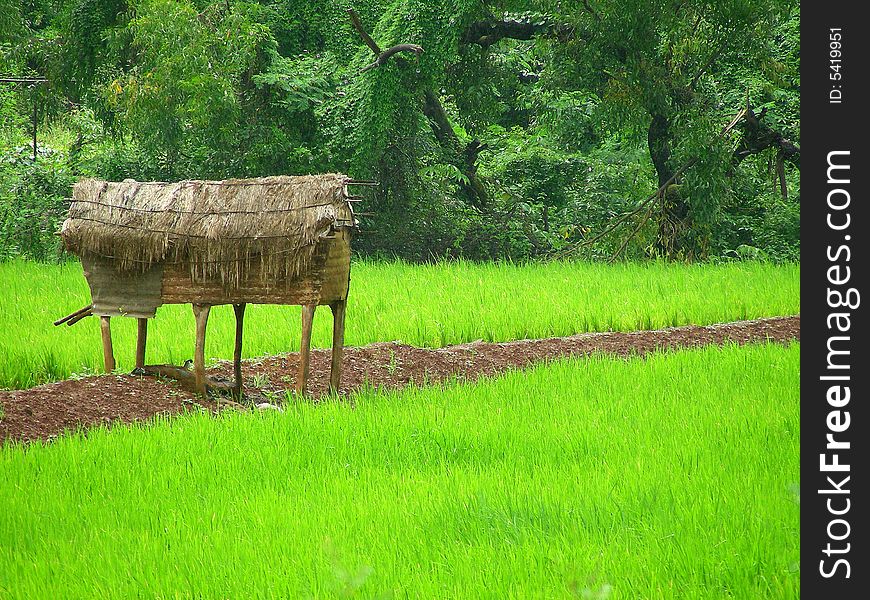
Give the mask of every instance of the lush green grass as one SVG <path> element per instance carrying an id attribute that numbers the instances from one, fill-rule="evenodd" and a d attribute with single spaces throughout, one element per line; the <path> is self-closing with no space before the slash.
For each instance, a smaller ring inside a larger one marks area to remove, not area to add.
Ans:
<path id="1" fill-rule="evenodd" d="M 462 263 L 422 266 L 399 263 L 356 262 L 353 269 L 346 340 L 350 346 L 398 339 L 418 346 L 439 346 L 482 339 L 492 341 L 567 335 L 586 331 L 646 329 L 695 323 L 700 324 L 799 313 L 799 266 L 746 263 L 719 265 L 623 264 L 614 265 L 559 263 L 524 266 Z M 20 388 L 102 368 L 102 356 L 98 320 L 90 318 L 70 327 L 52 327 L 52 321 L 89 303 L 90 295 L 78 263 L 51 266 L 17 261 L 0 265 L 0 387 Z M 299 307 L 251 306 L 246 317 L 245 355 L 250 357 L 299 349 Z M 149 331 L 148 361 L 180 363 L 193 355 L 194 321 L 189 305 L 161 307 Z M 231 358 L 234 327 L 232 310 L 226 306 L 213 309 L 207 341 L 207 357 Z M 135 350 L 135 320 L 114 319 L 115 354 L 120 370 L 132 369 Z M 331 342 L 331 315 L 324 306 L 315 318 L 314 346 L 327 347 Z"/>
<path id="2" fill-rule="evenodd" d="M 799 598 L 799 344 L 701 349 L 626 361 L 607 358 L 565 361 L 475 384 L 359 395 L 354 403 L 290 403 L 287 412 L 187 416 L 146 426 L 124 427 L 64 437 L 47 446 L 0 448 L 0 595 L 11 598 L 202 597 L 206 598 L 329 597 L 358 593 L 360 597 L 508 598 L 557 597 L 666 598 Z"/>

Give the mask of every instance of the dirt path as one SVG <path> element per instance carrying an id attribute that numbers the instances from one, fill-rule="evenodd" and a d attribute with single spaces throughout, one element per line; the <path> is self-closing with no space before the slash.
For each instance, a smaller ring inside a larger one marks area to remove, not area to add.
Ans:
<path id="1" fill-rule="evenodd" d="M 648 353 L 657 349 L 689 347 L 733 342 L 739 344 L 769 340 L 784 343 L 800 339 L 800 315 L 745 321 L 707 326 L 692 326 L 627 333 L 593 333 L 557 338 L 496 343 L 477 342 L 438 349 L 422 349 L 393 342 L 346 348 L 341 393 L 350 394 L 367 382 L 375 387 L 399 388 L 415 383 L 433 383 L 456 377 L 471 380 L 563 356 L 603 352 L 620 356 Z M 0 391 L 0 440 L 11 439 L 26 441 L 53 438 L 67 430 L 121 421 L 126 422 L 146 419 L 160 413 L 172 414 L 184 411 L 199 404 L 213 410 L 221 408 L 217 402 L 203 400 L 171 383 L 154 378 L 130 375 L 108 375 L 69 380 L 18 391 Z M 267 400 L 274 393 L 283 398 L 283 390 L 292 388 L 298 364 L 298 354 L 292 353 L 246 361 L 243 365 L 245 393 L 258 401 Z M 314 400 L 325 395 L 329 376 L 329 350 L 314 350 L 312 356 L 309 390 Z M 231 378 L 231 365 L 224 363 L 209 370 L 211 375 Z"/>

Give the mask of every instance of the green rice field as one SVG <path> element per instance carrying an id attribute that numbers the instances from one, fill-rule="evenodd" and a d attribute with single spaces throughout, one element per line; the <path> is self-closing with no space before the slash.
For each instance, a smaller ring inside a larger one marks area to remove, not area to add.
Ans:
<path id="1" fill-rule="evenodd" d="M 648 329 L 689 324 L 702 324 L 799 313 L 799 266 L 752 263 L 680 265 L 657 263 L 608 265 L 572 262 L 522 265 L 457 262 L 424 266 L 401 263 L 356 261 L 353 266 L 346 336 L 348 346 L 396 340 L 419 346 L 435 347 L 481 339 L 491 341 L 560 336 L 591 331 Z M 71 327 L 54 327 L 51 322 L 91 302 L 78 262 L 58 266 L 15 261 L 0 264 L 0 388 L 23 388 L 101 369 L 102 361 L 98 321 L 90 317 Z M 245 357 L 298 350 L 300 307 L 251 306 L 246 316 Z M 194 322 L 189 305 L 163 306 L 149 328 L 148 363 L 180 363 L 193 356 Z M 231 308 L 215 307 L 210 318 L 206 349 L 208 358 L 231 358 L 234 326 Z M 135 352 L 135 320 L 113 319 L 115 353 L 120 371 L 131 370 Z M 313 346 L 330 346 L 331 317 L 328 308 L 322 307 L 315 318 Z"/>
<path id="2" fill-rule="evenodd" d="M 387 393 L 363 392 L 353 402 L 287 402 L 285 413 L 192 414 L 147 425 L 122 426 L 63 437 L 47 445 L 8 445 L 0 450 L 0 594 L 5 598 L 631 598 L 799 598 L 799 343 L 788 346 L 711 347 L 626 360 L 599 357 L 567 360 L 481 382 Z"/>

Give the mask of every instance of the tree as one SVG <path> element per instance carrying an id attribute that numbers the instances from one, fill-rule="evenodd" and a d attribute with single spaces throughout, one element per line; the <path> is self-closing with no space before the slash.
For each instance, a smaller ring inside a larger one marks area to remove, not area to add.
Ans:
<path id="1" fill-rule="evenodd" d="M 728 191 L 726 177 L 730 170 L 729 137 L 717 138 L 718 130 L 741 105 L 723 102 L 728 98 L 717 87 L 717 78 L 726 64 L 757 65 L 759 69 L 769 58 L 768 34 L 788 13 L 792 2 L 736 0 L 709 2 L 662 1 L 654 2 L 602 0 L 575 5 L 575 10 L 562 14 L 580 31 L 586 32 L 583 39 L 561 46 L 561 60 L 585 87 L 590 85 L 611 107 L 611 115 L 617 125 L 645 129 L 649 155 L 661 187 L 673 179 L 678 168 L 689 160 L 696 160 L 691 180 L 677 178 L 660 196 L 658 251 L 672 257 L 704 254 L 708 229 Z M 760 151 L 763 144 L 743 143 L 745 150 Z"/>
<path id="2" fill-rule="evenodd" d="M 605 127 L 643 133 L 650 159 L 663 192 L 660 197 L 658 251 L 671 257 L 700 255 L 705 252 L 706 232 L 727 192 L 727 179 L 739 161 L 731 161 L 727 146 L 731 138 L 717 138 L 718 130 L 745 101 L 735 104 L 733 91 L 718 88 L 724 68 L 738 64 L 756 69 L 756 76 L 771 62 L 769 33 L 795 10 L 795 2 L 733 0 L 726 2 L 687 2 L 683 0 L 636 1 L 588 0 L 581 3 L 539 2 L 541 13 L 519 17 L 492 16 L 472 24 L 462 37 L 463 42 L 487 49 L 504 39 L 551 39 L 554 59 L 547 66 L 547 75 L 561 89 L 593 92 L 607 108 Z M 737 157 L 744 157 L 776 145 L 794 163 L 800 148 L 749 113 Z M 674 178 L 679 166 L 693 160 L 692 178 Z"/>
<path id="3" fill-rule="evenodd" d="M 498 0 L 258 0 L 36 0 L 4 10 L 0 26 L 10 33 L 0 43 L 0 57 L 13 72 L 45 75 L 48 115 L 76 129 L 70 162 L 89 174 L 160 179 L 201 178 L 340 171 L 381 182 L 367 204 L 366 233 L 358 247 L 419 258 L 449 255 L 487 257 L 544 255 L 594 239 L 593 255 L 656 255 L 689 259 L 765 243 L 775 222 L 788 222 L 790 232 L 799 209 L 799 12 L 795 0 L 534 1 Z M 4 123 L 21 128 L 28 102 L 4 89 Z M 744 118 L 721 136 L 722 127 L 743 107 Z M 87 114 L 85 131 L 65 114 Z"/>

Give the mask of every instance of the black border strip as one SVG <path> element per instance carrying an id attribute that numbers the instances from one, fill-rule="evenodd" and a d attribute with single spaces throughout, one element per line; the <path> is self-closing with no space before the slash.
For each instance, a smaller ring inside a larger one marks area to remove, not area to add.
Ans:
<path id="1" fill-rule="evenodd" d="M 870 235 L 867 182 L 870 177 L 865 134 L 870 108 L 866 91 L 869 25 L 859 14 L 862 4 L 839 2 L 801 3 L 801 195 L 802 333 L 801 380 L 801 592 L 805 598 L 864 598 L 870 589 L 867 546 L 870 542 L 866 526 L 868 477 L 866 455 L 868 381 L 866 304 L 870 297 L 860 298 L 864 291 L 870 293 L 865 284 L 868 266 L 867 239 Z"/>

